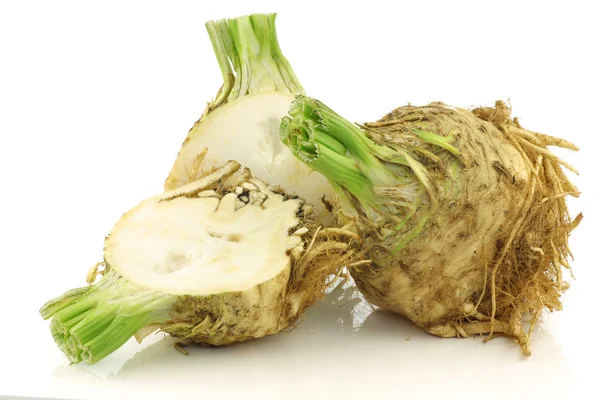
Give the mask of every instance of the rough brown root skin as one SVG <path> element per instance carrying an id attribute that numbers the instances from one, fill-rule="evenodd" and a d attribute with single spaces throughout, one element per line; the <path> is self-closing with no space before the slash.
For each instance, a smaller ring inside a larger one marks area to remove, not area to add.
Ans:
<path id="1" fill-rule="evenodd" d="M 465 338 L 475 336 L 479 336 L 488 335 L 485 340 L 492 338 L 496 335 L 501 335 L 511 337 L 521 348 L 523 355 L 527 356 L 531 355 L 531 348 L 528 336 L 523 331 L 520 322 L 520 318 L 514 318 L 512 325 L 502 321 L 488 322 L 473 321 L 461 322 L 453 322 L 443 325 L 439 325 L 426 328 L 428 333 L 445 338 Z"/>
<path id="2" fill-rule="evenodd" d="M 513 338 L 521 347 L 523 354 L 530 355 L 530 334 L 545 310 L 553 311 L 561 309 L 560 295 L 570 286 L 563 278 L 563 270 L 570 270 L 568 240 L 569 234 L 581 219 L 581 214 L 572 220 L 566 206 L 566 195 L 578 196 L 578 191 L 565 175 L 561 166 L 569 167 L 550 152 L 546 146 L 559 146 L 576 150 L 575 146 L 565 140 L 522 129 L 517 119 L 510 119 L 510 107 L 499 100 L 494 108 L 456 109 L 437 102 L 423 107 L 406 106 L 396 109 L 377 122 L 364 125 L 370 137 L 378 143 L 406 147 L 419 146 L 433 153 L 440 161 L 420 157 L 420 162 L 426 166 L 434 183 L 436 200 L 430 199 L 428 207 L 422 206 L 407 227 L 427 214 L 429 220 L 419 235 L 397 253 L 392 255 L 385 246 L 368 244 L 378 242 L 375 230 L 365 224 L 359 225 L 373 266 L 351 268 L 351 273 L 367 300 L 378 306 L 404 315 L 433 334 L 444 337 L 456 337 L 486 334 L 490 338 L 497 334 Z M 439 148 L 420 142 L 411 132 L 415 127 L 446 137 L 454 137 L 452 144 L 462 155 L 455 158 Z M 526 333 L 521 326 L 526 315 L 530 323 L 530 329 Z"/>
<path id="3" fill-rule="evenodd" d="M 577 147 L 562 139 L 540 134 L 523 129 L 516 118 L 511 120 L 509 113 L 504 120 L 495 119 L 491 121 L 519 150 L 528 161 L 527 165 L 533 165 L 533 178 L 530 184 L 530 191 L 526 205 L 511 234 L 505 243 L 492 274 L 492 309 L 490 327 L 490 335 L 497 331 L 495 321 L 500 318 L 509 321 L 509 326 L 518 327 L 508 334 L 516 339 L 522 346 L 524 354 L 529 355 L 529 337 L 531 330 L 539 320 L 544 309 L 551 311 L 560 310 L 562 306 L 560 296 L 570 286 L 563 280 L 562 273 L 563 268 L 570 271 L 568 237 L 572 230 L 572 223 L 578 224 L 582 217 L 581 213 L 572 221 L 566 205 L 566 195 L 578 197 L 579 193 L 562 171 L 561 165 L 575 171 L 551 153 L 546 147 L 552 145 L 577 150 Z M 527 335 L 522 335 L 521 320 L 526 314 L 530 315 L 531 327 Z M 500 100 L 496 105 L 496 109 L 506 109 Z M 477 117 L 479 108 L 472 111 Z"/>
<path id="4" fill-rule="evenodd" d="M 286 296 L 285 283 L 289 278 L 290 268 L 289 266 L 275 277 L 246 291 L 229 293 L 204 297 L 188 296 L 183 297 L 175 307 L 177 318 L 163 325 L 162 330 L 180 339 L 185 343 L 201 343 L 219 346 L 265 336 L 275 333 L 279 330 L 279 321 L 282 310 L 281 300 Z"/>

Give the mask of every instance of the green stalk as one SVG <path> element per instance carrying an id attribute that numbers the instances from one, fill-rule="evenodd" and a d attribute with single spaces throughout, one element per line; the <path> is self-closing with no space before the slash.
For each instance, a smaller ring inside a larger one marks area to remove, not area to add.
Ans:
<path id="1" fill-rule="evenodd" d="M 71 290 L 45 304 L 40 311 L 44 319 L 53 318 L 50 327 L 53 339 L 73 364 L 83 361 L 89 364 L 93 364 L 118 349 L 138 331 L 146 325 L 163 323 L 169 320 L 177 297 L 165 293 L 144 289 L 127 281 L 112 270 L 97 283 L 91 286 Z"/>
<path id="2" fill-rule="evenodd" d="M 407 155 L 386 146 L 375 143 L 360 129 L 318 101 L 305 96 L 297 96 L 290 108 L 289 115 L 283 118 L 280 128 L 280 136 L 283 143 L 290 148 L 294 155 L 313 169 L 324 175 L 333 185 L 339 197 L 344 199 L 345 211 L 353 216 L 357 212 L 350 209 L 351 201 L 347 199 L 347 192 L 352 195 L 361 207 L 361 211 L 368 215 L 373 219 L 377 219 L 378 215 L 386 213 L 386 199 L 379 198 L 373 193 L 376 187 L 386 187 L 389 194 L 390 189 L 414 181 L 412 177 L 394 172 L 390 167 L 393 163 L 405 166 L 410 164 L 412 160 L 407 160 Z"/>
<path id="3" fill-rule="evenodd" d="M 286 83 L 286 85 L 292 94 L 304 94 L 304 90 L 299 81 L 295 73 L 286 57 L 283 54 L 280 47 L 275 26 L 276 14 L 267 14 L 266 16 L 269 22 L 270 31 L 269 32 L 271 47 L 271 52 L 278 67 L 278 69 Z"/>
<path id="4" fill-rule="evenodd" d="M 222 104 L 230 93 L 235 83 L 235 77 L 231 62 L 235 67 L 237 71 L 238 67 L 238 60 L 236 56 L 234 58 L 233 47 L 233 43 L 228 31 L 227 24 L 221 21 L 210 21 L 206 23 L 206 28 L 214 50 L 223 78 L 224 83 L 214 102 L 215 106 Z"/>
<path id="5" fill-rule="evenodd" d="M 297 119 L 293 119 L 289 117 L 284 117 L 280 129 L 281 139 L 291 150 L 294 155 L 313 169 L 325 176 L 339 188 L 349 192 L 366 208 L 372 207 L 375 201 L 372 189 L 373 183 L 364 175 L 359 166 L 351 157 L 346 156 L 347 150 L 346 145 L 327 133 L 323 127 L 316 126 L 316 122 L 312 120 L 303 120 L 303 116 Z"/>
<path id="6" fill-rule="evenodd" d="M 283 118 L 280 128 L 280 138 L 296 157 L 329 180 L 337 195 L 339 204 L 343 213 L 350 218 L 362 215 L 368 219 L 370 227 L 377 227 L 379 237 L 388 238 L 392 234 L 390 249 L 393 253 L 399 251 L 411 240 L 421 232 L 429 218 L 425 208 L 417 214 L 422 195 L 433 190 L 427 170 L 419 161 L 417 154 L 398 146 L 393 147 L 374 142 L 365 132 L 318 101 L 304 96 L 297 96 L 290 107 L 289 115 Z M 427 133 L 419 132 L 423 140 L 447 148 L 450 144 Z"/>
<path id="7" fill-rule="evenodd" d="M 298 96 L 290 108 L 290 117 L 296 119 L 297 123 L 306 125 L 307 132 L 315 141 L 324 144 L 333 139 L 345 147 L 352 158 L 357 161 L 357 166 L 368 179 L 375 185 L 392 185 L 398 183 L 398 178 L 383 165 L 382 161 L 393 160 L 401 155 L 387 147 L 379 145 L 371 140 L 355 125 L 346 120 L 317 100 L 304 96 Z"/>
<path id="8" fill-rule="evenodd" d="M 226 20 L 209 21 L 206 26 L 223 78 L 224 84 L 210 108 L 214 108 L 224 103 L 233 101 L 248 94 L 275 91 L 290 93 L 296 95 L 305 93 L 290 64 L 281 51 L 277 37 L 275 25 L 276 14 L 254 14 Z"/>

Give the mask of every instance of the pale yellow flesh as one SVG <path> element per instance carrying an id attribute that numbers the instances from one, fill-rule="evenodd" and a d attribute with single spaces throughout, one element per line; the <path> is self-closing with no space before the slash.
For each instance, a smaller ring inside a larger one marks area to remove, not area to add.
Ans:
<path id="1" fill-rule="evenodd" d="M 300 206 L 300 200 L 284 200 L 282 196 L 271 193 L 262 205 L 245 205 L 241 207 L 235 193 L 229 193 L 220 199 L 216 197 L 181 197 L 161 202 L 159 196 L 146 200 L 128 213 L 117 223 L 106 242 L 106 260 L 109 265 L 130 281 L 146 288 L 178 295 L 206 295 L 246 290 L 272 278 L 289 265 L 289 257 L 286 252 L 300 244 L 300 236 L 289 235 L 289 230 L 299 224 L 296 214 Z"/>
<path id="2" fill-rule="evenodd" d="M 324 195 L 331 200 L 332 189 L 325 177 L 315 172 L 295 158 L 289 149 L 280 142 L 279 135 L 279 127 L 281 120 L 287 113 L 294 96 L 287 93 L 269 92 L 248 95 L 213 110 L 194 126 L 184 144 L 164 188 L 170 190 L 194 180 L 198 177 L 200 171 L 193 167 L 198 155 L 205 148 L 209 149 L 202 163 L 204 171 L 233 159 L 251 170 L 254 176 L 263 180 L 274 186 L 279 186 L 289 193 L 294 193 L 304 198 L 307 203 L 313 204 L 322 217 L 326 217 L 327 213 L 320 199 Z"/>

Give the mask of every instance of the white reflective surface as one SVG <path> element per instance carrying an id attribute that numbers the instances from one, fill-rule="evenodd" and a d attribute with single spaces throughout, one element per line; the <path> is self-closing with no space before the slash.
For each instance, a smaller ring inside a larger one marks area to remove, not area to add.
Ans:
<path id="1" fill-rule="evenodd" d="M 566 338 L 575 330 L 568 325 L 571 314 L 564 313 L 548 316 L 548 321 L 535 331 L 533 339 L 533 355 L 528 358 L 522 356 L 517 345 L 502 337 L 484 344 L 480 338 L 462 339 L 442 339 L 431 336 L 399 316 L 380 310 L 373 310 L 351 286 L 347 289 L 337 288 L 320 304 L 312 308 L 293 331 L 222 348 L 186 347 L 188 355 L 184 356 L 173 348 L 174 340 L 161 334 L 150 336 L 141 346 L 132 340 L 119 350 L 95 365 L 70 365 L 43 331 L 41 341 L 34 345 L 17 341 L 7 351 L 19 362 L 11 367 L 17 369 L 19 378 L 3 381 L 2 392 L 8 394 L 85 398 L 106 398 L 114 395 L 153 398 L 168 396 L 226 396 L 306 398 L 310 394 L 321 394 L 389 398 L 423 393 L 455 396 L 468 391 L 485 392 L 487 398 L 506 397 L 523 398 L 546 393 L 552 398 L 572 395 L 574 390 L 582 390 L 584 373 L 579 371 L 586 356 L 584 348 L 588 343 Z M 36 326 L 47 330 L 46 323 L 37 321 Z M 27 379 L 32 385 L 23 386 L 22 378 Z"/>

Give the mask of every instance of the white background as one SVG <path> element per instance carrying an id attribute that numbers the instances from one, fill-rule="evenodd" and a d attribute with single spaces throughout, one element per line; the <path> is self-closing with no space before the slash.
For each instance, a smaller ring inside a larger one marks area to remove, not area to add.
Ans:
<path id="1" fill-rule="evenodd" d="M 348 2 L 302 1 L 104 2 L 2 1 L 0 9 L 0 395 L 60 396 L 73 398 L 188 395 L 197 398 L 257 397 L 262 398 L 406 398 L 429 395 L 438 398 L 576 398 L 593 398 L 598 341 L 598 212 L 598 124 L 599 110 L 598 13 L 591 2 L 398 2 L 362 1 L 355 6 Z M 376 119 L 397 106 L 440 100 L 456 106 L 491 105 L 497 99 L 510 99 L 516 116 L 530 129 L 566 138 L 580 146 L 579 153 L 558 152 L 582 172 L 573 178 L 583 197 L 569 203 L 574 213 L 583 210 L 585 218 L 572 237 L 574 282 L 564 299 L 564 311 L 548 315 L 534 336 L 532 357 L 523 358 L 515 344 L 500 338 L 483 345 L 480 339 L 440 339 L 425 334 L 397 316 L 372 310 L 352 293 L 335 293 L 311 311 L 295 331 L 222 349 L 191 348 L 188 358 L 178 354 L 163 340 L 144 348 L 132 342 L 94 367 L 69 366 L 37 312 L 45 301 L 83 282 L 87 269 L 101 259 L 103 238 L 121 214 L 146 196 L 159 191 L 187 132 L 222 82 L 203 24 L 207 20 L 250 13 L 277 11 L 280 43 L 308 94 L 321 100 L 357 123 Z"/>

